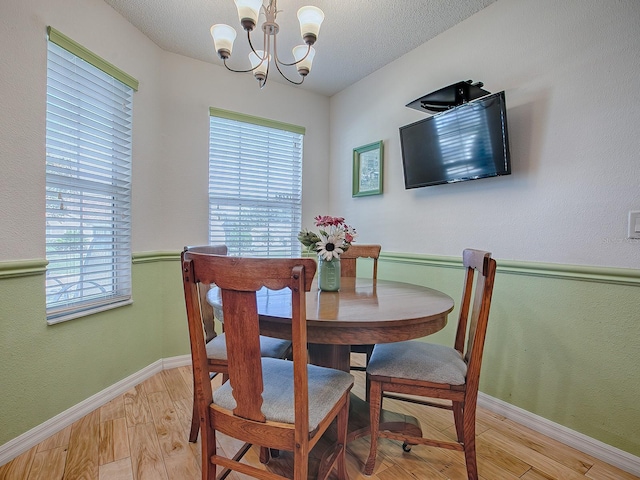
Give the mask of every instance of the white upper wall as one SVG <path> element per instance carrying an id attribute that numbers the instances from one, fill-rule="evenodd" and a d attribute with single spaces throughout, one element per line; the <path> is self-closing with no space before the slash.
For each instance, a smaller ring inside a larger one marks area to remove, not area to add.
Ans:
<path id="1" fill-rule="evenodd" d="M 134 94 L 133 127 L 133 232 L 132 247 L 134 252 L 181 249 L 185 244 L 207 243 L 207 180 L 209 107 L 213 106 L 306 127 L 303 172 L 303 218 L 311 219 L 317 208 L 325 211 L 328 204 L 326 185 L 328 181 L 329 101 L 326 97 L 272 82 L 261 91 L 251 75 L 233 74 L 222 68 L 164 52 L 101 0 L 1 0 L 0 5 L 0 168 L 0 260 L 41 259 L 45 258 L 45 201 L 46 27 L 50 25 L 139 80 L 139 91 Z"/>
<path id="2" fill-rule="evenodd" d="M 318 204 L 328 205 L 326 190 L 329 172 L 328 168 L 329 102 L 327 97 L 271 81 L 261 90 L 252 75 L 227 72 L 225 68 L 164 52 L 162 63 L 164 121 L 162 126 L 165 164 L 159 186 L 169 201 L 165 201 L 163 214 L 171 223 L 171 228 L 165 229 L 161 241 L 164 249 L 181 248 L 185 245 L 208 243 L 208 159 L 209 137 L 209 107 L 215 107 L 305 127 L 303 162 L 303 218 L 311 219 Z"/>
<path id="3" fill-rule="evenodd" d="M 386 251 L 457 255 L 467 246 L 491 250 L 497 258 L 640 268 L 640 241 L 626 239 L 628 210 L 640 210 L 639 161 L 640 89 L 636 88 L 640 72 L 640 3 L 634 0 L 607 2 L 596 0 L 501 0 L 328 100 L 324 97 L 273 82 L 260 92 L 251 76 L 230 73 L 219 67 L 163 52 L 101 0 L 7 0 L 0 5 L 0 260 L 44 258 L 44 179 L 46 75 L 46 25 L 53 26 L 138 79 L 141 87 L 134 97 L 133 194 L 133 251 L 176 250 L 186 244 L 207 242 L 206 177 L 209 105 L 305 126 L 303 219 L 307 227 L 315 214 L 342 215 L 359 230 L 361 242 L 380 242 Z M 426 116 L 403 106 L 409 101 L 448 84 L 469 78 L 484 82 L 488 91 L 506 90 L 513 166 L 512 176 L 409 190 L 403 184 L 398 128 Z M 384 195 L 352 199 L 352 148 L 379 140 L 385 140 Z"/>
<path id="4" fill-rule="evenodd" d="M 331 98 L 331 214 L 344 216 L 359 230 L 361 242 L 382 243 L 384 251 L 407 252 L 459 256 L 465 247 L 488 249 L 498 258 L 558 263 L 640 268 L 640 240 L 626 239 L 628 210 L 640 210 L 640 57 L 640 2 L 633 0 L 609 2 L 598 0 L 500 0 L 465 21 Z M 513 175 L 454 184 L 404 190 L 398 127 L 427 117 L 403 105 L 425 94 L 467 78 L 483 82 L 490 92 L 506 91 Z M 352 149 L 378 140 L 384 140 L 384 195 L 352 198 Z"/>

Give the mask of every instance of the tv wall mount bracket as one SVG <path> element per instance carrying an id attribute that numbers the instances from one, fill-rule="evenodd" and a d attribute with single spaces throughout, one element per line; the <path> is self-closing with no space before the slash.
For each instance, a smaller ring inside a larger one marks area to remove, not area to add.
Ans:
<path id="1" fill-rule="evenodd" d="M 425 95 L 413 101 L 405 106 L 424 112 L 424 111 L 435 113 L 445 111 L 456 106 L 463 104 L 491 93 L 481 88 L 485 85 L 481 82 L 473 83 L 473 80 L 461 81 Z"/>

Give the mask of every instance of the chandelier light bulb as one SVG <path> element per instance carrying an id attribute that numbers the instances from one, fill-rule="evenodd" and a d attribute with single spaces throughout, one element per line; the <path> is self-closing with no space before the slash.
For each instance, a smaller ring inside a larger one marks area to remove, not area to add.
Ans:
<path id="1" fill-rule="evenodd" d="M 213 38 L 215 48 L 220 58 L 226 60 L 231 54 L 234 41 L 236 37 L 236 30 L 225 24 L 216 24 L 211 27 L 210 31 Z"/>
<path id="2" fill-rule="evenodd" d="M 293 55 L 295 59 L 298 72 L 303 77 L 309 74 L 315 54 L 315 49 L 306 45 L 299 45 L 293 48 Z"/>
<path id="3" fill-rule="evenodd" d="M 234 0 L 238 11 L 238 15 L 240 22 L 245 30 L 250 31 L 256 26 L 262 4 L 262 0 Z"/>
<path id="4" fill-rule="evenodd" d="M 297 13 L 298 19 L 300 23 L 301 34 L 304 42 L 308 45 L 313 45 L 317 39 L 320 27 L 324 19 L 324 13 L 319 8 L 312 6 L 306 6 L 299 9 Z"/>
<path id="5" fill-rule="evenodd" d="M 267 55 L 265 59 L 265 52 L 261 50 L 256 50 L 255 54 L 253 51 L 249 53 L 249 60 L 250 60 L 254 75 L 258 80 L 263 81 L 266 79 L 269 62 L 271 61 L 271 55 Z"/>

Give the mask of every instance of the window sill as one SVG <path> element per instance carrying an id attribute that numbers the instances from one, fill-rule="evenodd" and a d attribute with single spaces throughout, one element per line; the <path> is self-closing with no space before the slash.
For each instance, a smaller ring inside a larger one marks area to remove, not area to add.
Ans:
<path id="1" fill-rule="evenodd" d="M 116 302 L 111 304 L 103 305 L 88 309 L 74 312 L 68 314 L 52 317 L 54 318 L 47 318 L 47 325 L 53 325 L 71 320 L 78 318 L 113 309 L 132 304 L 133 300 L 129 298 L 129 299 Z"/>

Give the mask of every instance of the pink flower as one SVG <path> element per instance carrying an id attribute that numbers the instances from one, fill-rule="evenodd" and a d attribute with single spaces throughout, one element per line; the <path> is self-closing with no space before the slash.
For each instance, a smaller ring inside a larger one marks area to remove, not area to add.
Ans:
<path id="1" fill-rule="evenodd" d="M 320 216 L 315 216 L 315 222 L 316 226 L 340 226 L 344 224 L 344 217 Z"/>
<path id="2" fill-rule="evenodd" d="M 304 230 L 297 236 L 300 242 L 308 248 L 313 249 L 317 252 L 327 253 L 326 245 L 329 247 L 332 257 L 337 257 L 350 246 L 357 236 L 356 230 L 352 227 L 346 224 L 344 217 L 335 217 L 327 215 L 319 215 L 314 218 L 316 226 L 321 228 L 318 234 Z"/>

